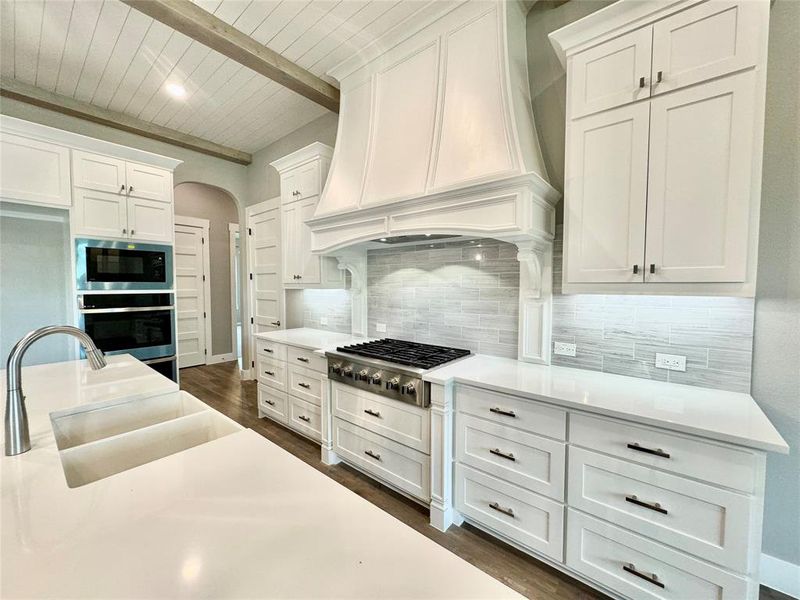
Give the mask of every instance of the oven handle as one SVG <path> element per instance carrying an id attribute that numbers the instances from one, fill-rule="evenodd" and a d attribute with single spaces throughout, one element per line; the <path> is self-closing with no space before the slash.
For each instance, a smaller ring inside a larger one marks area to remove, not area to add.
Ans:
<path id="1" fill-rule="evenodd" d="M 174 310 L 174 305 L 169 305 L 167 306 L 135 307 L 106 308 L 98 309 L 80 309 L 80 314 L 90 314 L 113 313 L 143 312 L 161 310 Z"/>
<path id="2" fill-rule="evenodd" d="M 171 362 L 176 360 L 176 355 L 171 356 L 152 359 L 147 359 L 140 361 L 146 364 L 154 364 L 167 362 Z"/>

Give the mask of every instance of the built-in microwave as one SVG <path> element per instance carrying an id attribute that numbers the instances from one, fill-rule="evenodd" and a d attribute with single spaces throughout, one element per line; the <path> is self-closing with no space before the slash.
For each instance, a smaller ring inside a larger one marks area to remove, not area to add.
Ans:
<path id="1" fill-rule="evenodd" d="M 76 289 L 80 291 L 107 290 L 173 290 L 173 247 L 168 245 L 145 244 L 133 242 L 87 239 L 75 239 L 76 253 Z"/>

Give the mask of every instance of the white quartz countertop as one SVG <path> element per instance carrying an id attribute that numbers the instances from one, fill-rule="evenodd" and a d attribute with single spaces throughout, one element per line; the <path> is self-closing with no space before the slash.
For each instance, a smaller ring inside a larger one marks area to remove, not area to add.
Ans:
<path id="1" fill-rule="evenodd" d="M 263 339 L 312 350 L 332 350 L 339 346 L 354 344 L 364 342 L 371 338 L 366 338 L 354 335 L 310 328 L 295 328 L 255 334 L 256 338 Z"/>
<path id="2" fill-rule="evenodd" d="M 423 379 L 436 384 L 461 383 L 560 405 L 565 407 L 613 417 L 763 450 L 788 453 L 788 445 L 749 394 L 738 393 L 649 380 L 563 367 L 538 365 L 505 358 L 476 355 L 429 372 Z"/>
<path id="3" fill-rule="evenodd" d="M 72 490 L 66 484 L 50 423 L 49 412 L 114 398 L 138 398 L 174 390 L 176 385 L 129 356 L 109 357 L 109 368 L 93 373 L 83 361 L 23 368 L 23 378 L 32 433 L 32 450 L 19 456 L 0 458 L 2 505 L 0 516 L 0 597 L 7 598 L 469 598 L 520 598 L 515 592 L 251 430 L 246 429 Z"/>

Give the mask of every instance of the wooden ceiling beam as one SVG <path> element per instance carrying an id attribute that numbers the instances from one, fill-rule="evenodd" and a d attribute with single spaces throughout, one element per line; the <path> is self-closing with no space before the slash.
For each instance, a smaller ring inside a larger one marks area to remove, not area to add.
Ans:
<path id="1" fill-rule="evenodd" d="M 249 165 L 253 161 L 250 154 L 236 149 L 218 144 L 168 128 L 141 120 L 126 114 L 113 111 L 44 90 L 16 80 L 3 77 L 0 81 L 0 96 L 16 100 L 128 132 L 244 165 Z"/>
<path id="2" fill-rule="evenodd" d="M 188 0 L 122 0 L 125 4 L 178 31 L 190 38 L 259 73 L 335 113 L 339 112 L 340 93 L 337 88 L 221 20 Z"/>

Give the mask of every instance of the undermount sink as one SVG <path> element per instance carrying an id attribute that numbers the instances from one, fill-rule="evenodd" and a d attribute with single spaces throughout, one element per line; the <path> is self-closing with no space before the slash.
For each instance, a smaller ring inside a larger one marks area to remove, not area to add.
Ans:
<path id="1" fill-rule="evenodd" d="M 242 427 L 185 392 L 174 393 L 67 414 L 57 413 L 51 417 L 67 485 L 71 488 L 79 487 L 93 482 L 240 431 Z"/>

